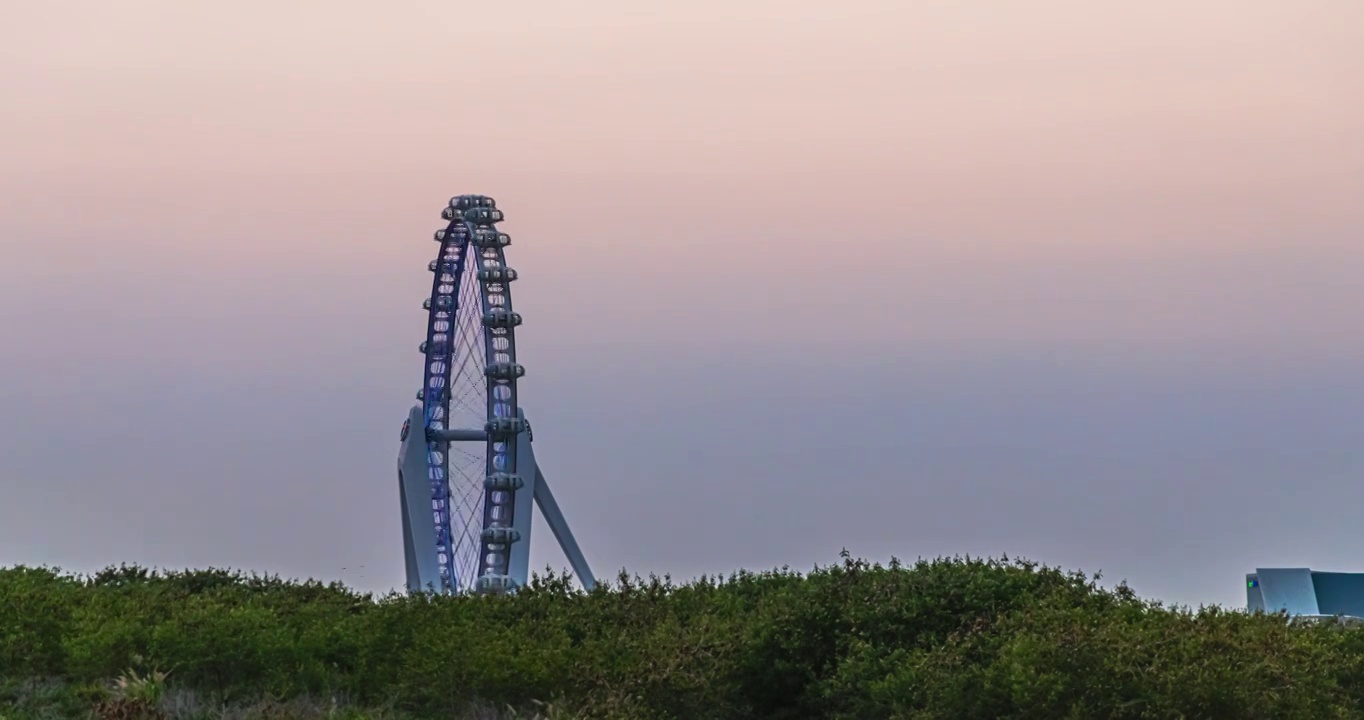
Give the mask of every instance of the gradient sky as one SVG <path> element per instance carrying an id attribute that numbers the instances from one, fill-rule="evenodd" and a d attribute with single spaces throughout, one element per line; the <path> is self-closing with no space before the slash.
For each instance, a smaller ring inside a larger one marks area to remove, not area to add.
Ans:
<path id="1" fill-rule="evenodd" d="M 0 32 L 0 564 L 234 566 L 385 589 L 403 582 L 394 460 L 398 430 L 420 380 L 421 304 L 441 206 L 452 193 L 490 193 L 507 211 L 525 378 L 521 397 L 537 428 L 537 453 L 596 571 L 695 573 L 834 563 L 841 548 L 874 559 L 1005 553 L 1094 572 L 1170 602 L 1244 604 L 1243 574 L 1264 565 L 1360 571 L 1364 490 L 1364 4 L 1354 0 L 928 2 L 924 0 L 453 3 L 447 2 L 67 2 L 7 3 Z M 542 526 L 534 542 L 536 566 L 565 564 Z"/>

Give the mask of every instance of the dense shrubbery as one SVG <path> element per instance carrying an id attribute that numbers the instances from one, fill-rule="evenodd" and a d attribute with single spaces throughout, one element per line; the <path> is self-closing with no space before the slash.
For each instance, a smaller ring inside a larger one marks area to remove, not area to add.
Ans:
<path id="1" fill-rule="evenodd" d="M 81 578 L 28 567 L 0 570 L 0 683 L 12 697 L 18 687 L 53 681 L 103 697 L 98 685 L 134 666 L 170 671 L 169 685 L 229 703 L 262 698 L 338 698 L 355 707 L 388 707 L 421 718 L 457 717 L 471 699 L 524 708 L 545 700 L 586 717 L 715 719 L 724 718 L 1364 718 L 1364 634 L 1286 625 L 1283 618 L 1217 610 L 1180 611 L 1140 600 L 1125 588 L 1102 590 L 1091 578 L 1018 561 L 943 560 L 888 568 L 847 561 L 806 575 L 765 572 L 675 586 L 665 581 L 622 578 L 609 588 L 582 594 L 565 578 L 542 579 L 514 597 L 368 597 L 338 585 L 302 584 L 215 570 L 162 574 L 124 567 Z"/>

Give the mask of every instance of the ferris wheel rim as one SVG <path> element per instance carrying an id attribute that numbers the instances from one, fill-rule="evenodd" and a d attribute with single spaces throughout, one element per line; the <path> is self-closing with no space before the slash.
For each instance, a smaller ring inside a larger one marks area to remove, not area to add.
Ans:
<path id="1" fill-rule="evenodd" d="M 515 329 L 521 319 L 513 310 L 510 287 L 517 274 L 507 266 L 504 249 L 510 238 L 495 227 L 502 218 L 491 197 L 464 195 L 452 198 L 443 214 L 449 225 L 435 236 L 440 245 L 436 258 L 429 266 L 433 273 L 432 288 L 428 300 L 427 340 L 421 347 L 424 356 L 423 389 L 419 394 L 426 431 L 444 429 L 455 420 L 451 405 L 455 392 L 454 382 L 471 360 L 482 377 L 482 416 L 484 473 L 478 485 L 464 487 L 463 506 L 468 509 L 461 527 L 455 528 L 456 497 L 451 466 L 451 442 L 428 441 L 428 477 L 431 487 L 438 559 L 443 592 L 473 590 L 479 576 L 505 574 L 509 543 L 515 541 L 514 532 L 490 535 L 490 528 L 509 528 L 514 498 L 494 488 L 494 473 L 515 473 L 515 440 L 495 420 L 517 418 L 516 380 L 523 371 L 516 363 Z M 456 334 L 464 340 L 462 321 L 476 316 L 479 348 L 471 341 L 460 347 Z M 473 563 L 461 567 L 456 553 L 462 548 L 476 548 Z M 478 496 L 476 507 L 468 502 L 470 492 Z M 505 370 L 505 377 L 489 369 Z"/>

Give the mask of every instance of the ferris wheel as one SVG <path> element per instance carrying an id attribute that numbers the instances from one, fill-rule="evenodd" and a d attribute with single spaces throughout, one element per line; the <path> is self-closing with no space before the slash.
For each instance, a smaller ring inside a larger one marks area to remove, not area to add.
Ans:
<path id="1" fill-rule="evenodd" d="M 517 360 L 515 333 L 523 318 L 513 310 L 510 287 L 519 275 L 505 261 L 511 237 L 497 227 L 504 215 L 491 197 L 462 194 L 451 199 L 441 216 L 448 224 L 433 235 L 440 248 L 428 267 L 433 275 L 429 297 L 422 303 L 427 313 L 426 339 L 419 346 L 424 360 L 423 385 L 403 427 L 398 465 L 407 583 L 409 591 L 462 592 L 506 592 L 527 583 L 532 506 L 537 504 L 583 586 L 592 589 L 593 577 L 534 457 L 530 426 L 518 402 L 518 381 L 526 372 Z"/>

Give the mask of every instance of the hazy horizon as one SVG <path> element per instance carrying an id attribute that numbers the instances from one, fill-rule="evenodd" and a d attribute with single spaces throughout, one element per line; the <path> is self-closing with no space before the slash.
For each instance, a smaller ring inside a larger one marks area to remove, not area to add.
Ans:
<path id="1" fill-rule="evenodd" d="M 535 424 L 537 453 L 596 573 L 704 573 L 834 563 L 841 548 L 870 559 L 1009 554 L 1128 580 L 1139 593 L 1175 602 L 1244 605 L 1243 573 L 1276 565 L 1359 571 L 1355 507 L 1364 499 L 1364 372 L 1364 4 L 1343 0 L 997 4 L 698 2 L 654 8 L 618 1 L 454 7 L 436 2 L 199 5 L 133 0 L 113 5 L 81 1 L 15 5 L 0 34 L 0 390 L 0 565 L 50 563 L 85 572 L 110 564 L 229 566 L 387 588 L 403 582 L 395 471 L 397 432 L 420 381 L 421 302 L 441 206 L 453 193 L 489 193 L 507 211 L 525 377 L 521 400 Z M 533 541 L 535 566 L 566 566 L 542 525 Z"/>

